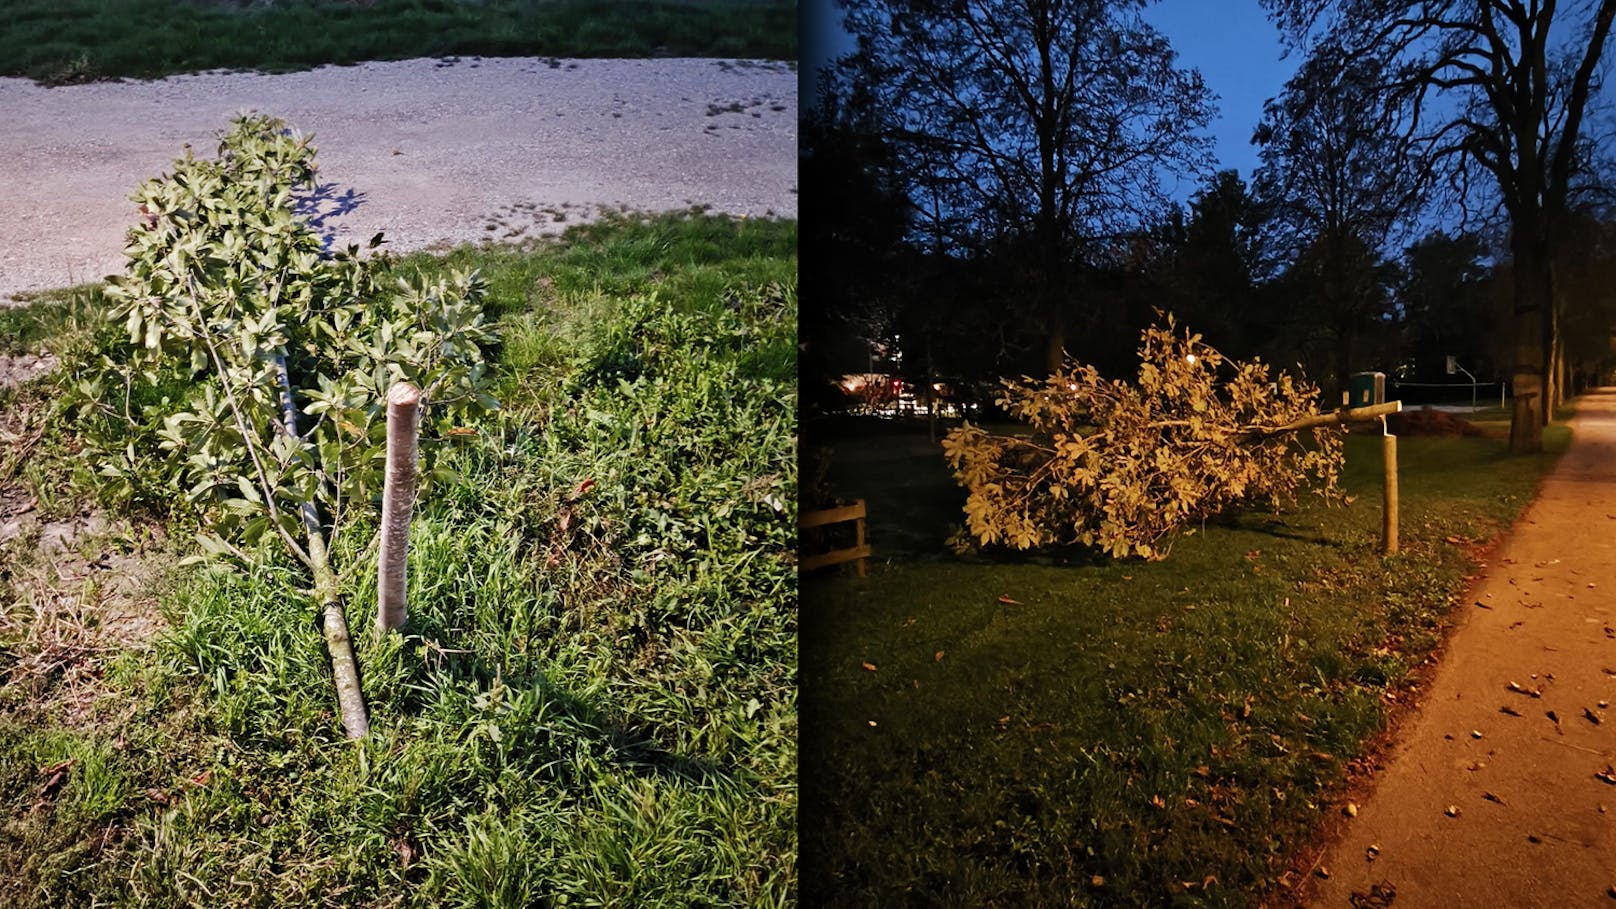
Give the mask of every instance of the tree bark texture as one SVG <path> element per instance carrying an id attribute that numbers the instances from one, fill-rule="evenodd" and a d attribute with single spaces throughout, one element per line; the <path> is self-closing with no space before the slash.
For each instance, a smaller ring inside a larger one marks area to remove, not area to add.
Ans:
<path id="1" fill-rule="evenodd" d="M 1382 548 L 1383 555 L 1391 555 L 1397 553 L 1399 548 L 1399 498 L 1397 456 L 1397 437 L 1387 431 L 1383 436 L 1384 504 Z"/>
<path id="2" fill-rule="evenodd" d="M 346 736 L 351 740 L 363 739 L 368 735 L 369 725 L 355 658 L 338 590 L 338 580 L 331 566 L 325 538 L 314 502 L 301 501 L 298 506 L 307 537 L 307 550 L 316 599 L 322 604 L 324 634 L 331 659 L 340 717 Z M 284 359 L 276 362 L 281 389 L 282 431 L 297 439 L 297 412 Z"/>
<path id="3" fill-rule="evenodd" d="M 1547 414 L 1544 375 L 1545 309 L 1551 304 L 1550 283 L 1546 253 L 1533 228 L 1518 224 L 1512 242 L 1514 260 L 1516 360 L 1511 390 L 1517 402 L 1511 424 L 1510 451 L 1517 454 L 1534 453 L 1542 450 L 1542 431 Z"/>
<path id="4" fill-rule="evenodd" d="M 309 548 L 313 564 L 316 597 L 323 605 L 323 632 L 330 655 L 341 720 L 347 739 L 354 740 L 366 738 L 369 730 L 368 718 L 352 644 L 338 592 L 337 576 L 331 567 L 322 534 L 316 533 L 310 535 Z"/>
<path id="5" fill-rule="evenodd" d="M 402 628 L 407 620 L 407 589 L 406 580 L 409 526 L 416 494 L 416 468 L 418 445 L 417 418 L 421 393 L 408 382 L 399 382 L 392 386 L 387 395 L 387 439 L 380 549 L 378 561 L 378 633 Z"/>

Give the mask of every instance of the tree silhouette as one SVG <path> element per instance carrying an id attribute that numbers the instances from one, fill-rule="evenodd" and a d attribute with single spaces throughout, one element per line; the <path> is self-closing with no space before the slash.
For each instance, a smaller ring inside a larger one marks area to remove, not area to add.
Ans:
<path id="1" fill-rule="evenodd" d="M 951 246 L 1024 250 L 1028 257 L 1018 298 L 1029 303 L 1020 316 L 1038 323 L 1048 337 L 1048 366 L 1058 367 L 1074 311 L 1070 304 L 1074 270 L 1100 245 L 1124 233 L 1139 216 L 1162 207 L 1157 171 L 1168 164 L 1192 170 L 1202 167 L 1206 143 L 1198 134 L 1210 117 L 1209 96 L 1197 72 L 1178 68 L 1168 42 L 1137 15 L 1144 3 L 1074 0 L 843 0 L 846 29 L 858 40 L 858 50 L 842 62 L 850 83 L 859 85 L 888 116 L 887 140 L 906 164 L 904 180 L 911 203 L 941 228 L 927 239 Z"/>
<path id="2" fill-rule="evenodd" d="M 1565 229 L 1571 202 L 1590 167 L 1583 131 L 1591 100 L 1600 84 L 1600 65 L 1616 14 L 1616 0 L 1598 0 L 1566 6 L 1548 0 L 1264 0 L 1271 13 L 1297 44 L 1308 43 L 1350 61 L 1377 61 L 1382 67 L 1389 99 L 1430 176 L 1442 175 L 1459 191 L 1469 191 L 1475 175 L 1491 182 L 1509 222 L 1515 343 L 1514 389 L 1516 400 L 1510 447 L 1516 453 L 1542 450 L 1541 434 L 1556 393 L 1545 370 L 1556 340 L 1554 251 Z"/>

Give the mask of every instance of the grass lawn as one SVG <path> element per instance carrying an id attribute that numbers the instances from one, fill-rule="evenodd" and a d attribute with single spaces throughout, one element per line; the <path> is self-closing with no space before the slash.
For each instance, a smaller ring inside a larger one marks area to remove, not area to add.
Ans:
<path id="1" fill-rule="evenodd" d="M 794 61 L 797 54 L 797 5 L 783 0 L 448 0 L 379 0 L 363 3 L 332 0 L 14 0 L 5 6 L 6 26 L 0 33 L 0 75 L 25 76 L 51 85 L 123 78 L 152 78 L 211 69 L 241 69 L 281 72 L 362 61 L 455 56 L 630 57 L 720 57 Z"/>
<path id="2" fill-rule="evenodd" d="M 1402 553 L 1385 559 L 1377 553 L 1381 511 L 1380 444 L 1375 436 L 1349 435 L 1344 486 L 1355 501 L 1341 509 L 1310 502 L 1279 516 L 1255 514 L 1192 529 L 1162 562 L 1099 562 L 1074 552 L 1037 556 L 955 557 L 943 547 L 964 497 L 926 436 L 833 439 L 830 479 L 842 495 L 868 499 L 875 558 L 867 580 L 833 572 L 804 579 L 802 738 L 804 906 L 1250 905 L 1279 878 L 1359 756 L 1441 638 L 1478 548 L 1517 516 L 1570 434 L 1558 424 L 1544 433 L 1549 454 L 1511 459 L 1494 438 L 1400 438 Z"/>
<path id="3" fill-rule="evenodd" d="M 27 459 L 0 459 L 0 500 L 14 481 L 51 518 L 69 517 L 98 495 L 115 518 L 132 514 L 136 530 L 80 537 L 76 550 L 113 567 L 141 541 L 161 547 L 152 581 L 166 624 L 147 645 L 128 647 L 95 629 L 104 613 L 71 605 L 109 596 L 116 570 L 66 582 L 72 597 L 52 593 L 49 557 L 33 538 L 0 542 L 0 816 L 0 891 L 13 907 L 91 906 L 788 906 L 797 899 L 796 454 L 796 222 L 673 215 L 589 224 L 529 251 L 473 249 L 400 260 L 397 270 L 481 266 L 502 331 L 496 394 L 505 406 L 447 457 L 455 473 L 427 490 L 411 529 L 409 634 L 373 641 L 375 569 L 352 571 L 344 584 L 373 731 L 361 746 L 343 741 L 316 609 L 289 560 L 270 558 L 251 572 L 226 566 L 174 568 L 192 529 L 158 490 L 111 488 L 76 453 L 78 428 L 56 407 L 76 356 L 116 348 L 122 327 L 99 328 L 93 291 L 70 310 L 56 293 L 5 317 L 3 328 L 64 354 L 67 369 L 0 397 L 0 411 L 42 435 Z M 352 549 L 334 554 L 336 564 L 373 565 Z"/>

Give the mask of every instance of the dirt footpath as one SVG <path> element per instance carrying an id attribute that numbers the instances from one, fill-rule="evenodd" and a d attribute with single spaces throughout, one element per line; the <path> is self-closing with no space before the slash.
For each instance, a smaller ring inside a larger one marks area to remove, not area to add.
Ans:
<path id="1" fill-rule="evenodd" d="M 1405 727 L 1372 793 L 1319 864 L 1328 878 L 1314 877 L 1316 907 L 1616 907 L 1616 687 L 1616 388 L 1585 395 L 1573 423 L 1573 443 L 1487 567 L 1484 578 L 1465 604 L 1466 622 L 1455 634 L 1422 706 Z"/>
<path id="2" fill-rule="evenodd" d="M 136 218 L 128 198 L 139 182 L 166 169 L 188 142 L 201 157 L 215 154 L 217 133 L 236 112 L 253 109 L 283 118 L 296 129 L 314 133 L 323 182 L 329 183 L 319 210 L 338 239 L 360 242 L 383 230 L 397 251 L 488 239 L 508 242 L 560 230 L 606 208 L 653 212 L 708 204 L 718 211 L 753 216 L 796 215 L 797 73 L 784 63 L 710 60 L 578 60 L 462 58 L 374 63 L 282 75 L 212 74 L 45 89 L 25 80 L 0 78 L 0 105 L 8 128 L 0 133 L 0 179 L 8 215 L 0 221 L 0 306 L 16 293 L 96 280 L 122 269 L 123 235 Z"/>

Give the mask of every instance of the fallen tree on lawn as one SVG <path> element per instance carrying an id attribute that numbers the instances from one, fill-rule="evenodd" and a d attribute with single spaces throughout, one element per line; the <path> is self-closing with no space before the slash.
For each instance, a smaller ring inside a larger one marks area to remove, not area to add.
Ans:
<path id="1" fill-rule="evenodd" d="M 1164 558 L 1169 548 L 1162 541 L 1181 527 L 1228 511 L 1260 505 L 1276 509 L 1294 501 L 1297 490 L 1310 483 L 1325 497 L 1340 497 L 1337 480 L 1343 460 L 1340 422 L 1317 411 L 1317 386 L 1286 373 L 1271 376 L 1266 363 L 1229 361 L 1194 334 L 1178 332 L 1171 316 L 1143 332 L 1136 383 L 1102 378 L 1093 367 L 1072 363 L 1046 379 L 1005 380 L 998 404 L 1032 429 L 1031 435 L 995 435 L 968 423 L 950 433 L 943 444 L 950 466 L 969 493 L 965 507 L 967 532 L 980 544 L 1026 548 L 1074 544 L 1095 547 L 1115 557 Z"/>
<path id="2" fill-rule="evenodd" d="M 350 738 L 361 738 L 369 727 L 340 595 L 345 571 L 366 571 L 366 565 L 332 566 L 337 536 L 369 511 L 382 489 L 386 391 L 398 381 L 423 390 L 429 423 L 442 428 L 497 405 L 485 392 L 484 349 L 495 340 L 482 312 L 483 285 L 474 273 L 433 281 L 387 283 L 387 260 L 380 256 L 362 257 L 354 246 L 329 254 L 297 204 L 297 192 L 314 188 L 314 148 L 276 119 L 245 115 L 234 120 L 213 162 L 185 154 L 171 174 L 142 183 L 136 194 L 144 220 L 129 233 L 127 270 L 106 286 L 112 317 L 127 330 L 128 345 L 85 369 L 76 391 L 89 442 L 108 480 L 149 483 L 151 474 L 196 509 L 205 551 L 251 564 L 262 558 L 259 543 L 272 538 L 308 572 L 330 650 L 343 727 Z"/>

